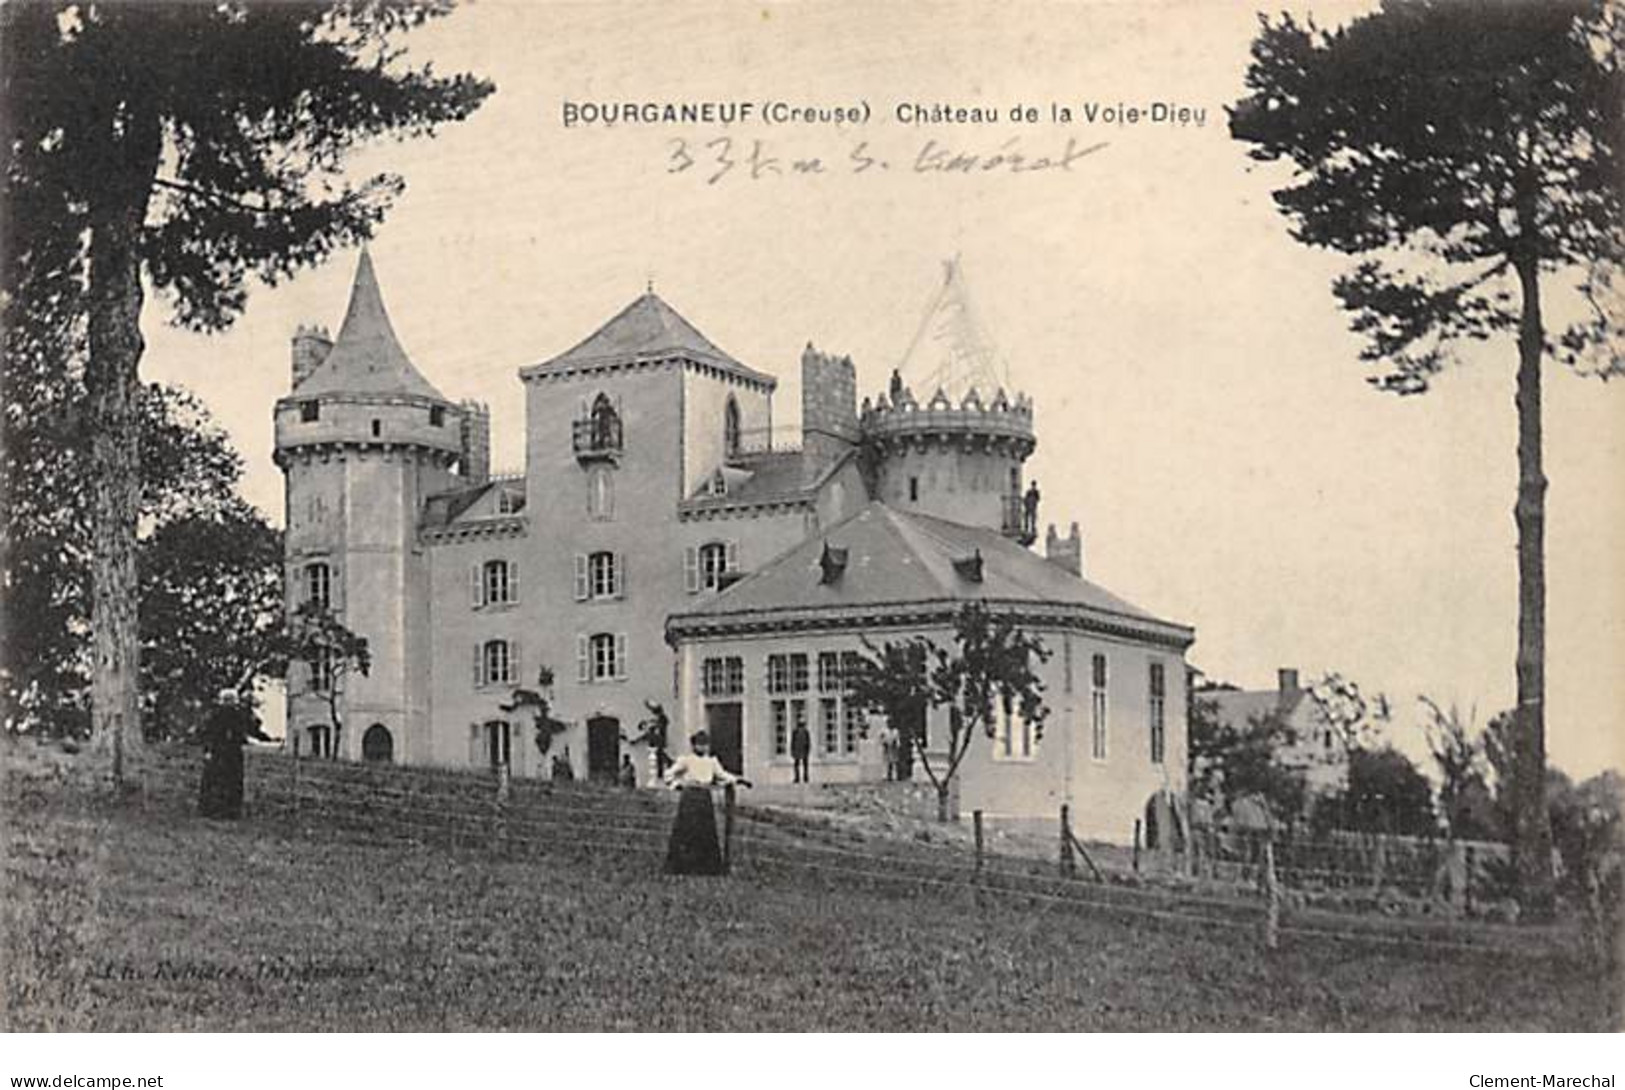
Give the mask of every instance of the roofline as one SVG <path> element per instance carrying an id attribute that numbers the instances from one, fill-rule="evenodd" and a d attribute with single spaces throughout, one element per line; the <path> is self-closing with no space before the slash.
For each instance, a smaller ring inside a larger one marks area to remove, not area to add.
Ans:
<path id="1" fill-rule="evenodd" d="M 568 360 L 558 357 L 520 368 L 518 374 L 522 383 L 549 377 L 570 377 L 678 363 L 690 368 L 715 371 L 771 393 L 776 390 L 778 380 L 775 376 L 755 370 L 735 361 L 706 360 L 688 352 L 676 350 L 625 354 Z"/>
<path id="2" fill-rule="evenodd" d="M 303 402 L 318 400 L 328 403 L 343 403 L 373 405 L 406 405 L 449 408 L 464 415 L 469 411 L 459 403 L 441 395 L 433 396 L 405 391 L 388 392 L 378 391 L 372 392 L 335 390 L 300 393 L 296 386 L 291 393 L 281 396 L 274 404 L 273 413 L 298 406 Z"/>
<path id="3" fill-rule="evenodd" d="M 915 626 L 922 624 L 950 624 L 962 607 L 973 602 L 1037 627 L 1071 629 L 1133 639 L 1183 651 L 1195 642 L 1195 630 L 1186 625 L 1120 613 L 1080 604 L 1000 598 L 932 598 L 846 605 L 752 609 L 729 612 L 691 612 L 670 614 L 666 624 L 666 642 L 675 647 L 681 639 L 796 631 Z"/>

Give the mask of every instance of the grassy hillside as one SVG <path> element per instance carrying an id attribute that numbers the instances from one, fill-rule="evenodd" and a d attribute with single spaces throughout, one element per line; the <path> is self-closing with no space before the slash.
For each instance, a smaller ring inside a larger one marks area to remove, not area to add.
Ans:
<path id="1" fill-rule="evenodd" d="M 847 882 L 838 867 L 774 866 L 770 849 L 726 879 L 682 879 L 659 874 L 659 836 L 649 830 L 669 809 L 651 801 L 617 802 L 627 850 L 585 851 L 559 833 L 557 849 L 502 862 L 469 836 L 458 845 L 369 836 L 364 823 L 290 819 L 268 807 L 241 823 L 211 823 L 191 816 L 183 792 L 115 802 L 68 780 L 7 779 L 3 1029 L 191 1029 L 711 1029 L 756 1030 L 1519 1029 L 1610 1028 L 1604 980 L 1580 957 L 1528 949 L 1460 950 L 1286 933 L 1279 951 L 1262 953 L 1245 919 L 1203 924 L 1138 912 L 1099 913 L 1047 899 L 973 894 L 967 887 Z M 616 821 L 596 819 L 599 841 L 612 842 Z"/>

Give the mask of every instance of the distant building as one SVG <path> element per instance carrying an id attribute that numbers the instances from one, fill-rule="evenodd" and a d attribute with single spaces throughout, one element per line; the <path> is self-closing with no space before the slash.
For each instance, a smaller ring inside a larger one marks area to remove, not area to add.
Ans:
<path id="1" fill-rule="evenodd" d="M 1280 763 L 1301 773 L 1311 794 L 1335 793 L 1347 787 L 1348 757 L 1344 741 L 1313 692 L 1300 684 L 1298 669 L 1280 668 L 1277 689 L 1250 691 L 1220 688 L 1201 689 L 1195 692 L 1194 699 L 1213 703 L 1219 723 L 1239 731 L 1273 718 L 1281 722 L 1285 740 L 1276 753 Z"/>
<path id="2" fill-rule="evenodd" d="M 973 599 L 1016 614 L 1056 652 L 1045 670 L 1052 716 L 1041 743 L 1016 722 L 966 760 L 961 806 L 1014 815 L 1048 815 L 1071 799 L 1080 832 L 1126 840 L 1150 793 L 1184 789 L 1186 651 L 1192 629 L 1156 619 L 1083 579 L 1081 533 L 1046 532 L 1046 558 L 1027 550 L 1038 534 L 1036 490 L 1022 475 L 1035 443 L 1031 402 L 1000 390 L 934 393 L 922 403 L 901 379 L 859 409 L 853 361 L 805 348 L 800 432 L 773 425 L 774 377 L 733 359 L 650 290 L 573 348 L 518 372 L 528 401 L 523 475 L 491 475 L 487 408 L 446 398 L 411 363 L 391 329 L 370 258 L 363 254 L 339 336 L 301 327 L 293 339 L 292 391 L 276 404 L 276 457 L 286 476 L 288 608 L 316 598 L 371 644 L 372 672 L 342 684 L 343 733 L 330 725 L 322 672 L 297 668 L 289 681 L 288 734 L 307 754 L 452 766 L 509 765 L 517 775 L 546 774 L 526 721 L 503 710 L 516 686 L 535 687 L 541 665 L 554 671 L 553 708 L 571 724 L 547 755 L 568 753 L 577 775 L 613 780 L 628 746 L 645 769 L 647 748 L 634 740 L 649 701 L 670 709 L 674 753 L 699 726 L 709 727 L 722 760 L 764 784 L 791 779 L 786 736 L 802 721 L 814 735 L 814 782 L 883 779 L 878 747 L 845 704 L 841 654 L 857 648 L 856 633 L 942 633 L 957 604 Z"/>

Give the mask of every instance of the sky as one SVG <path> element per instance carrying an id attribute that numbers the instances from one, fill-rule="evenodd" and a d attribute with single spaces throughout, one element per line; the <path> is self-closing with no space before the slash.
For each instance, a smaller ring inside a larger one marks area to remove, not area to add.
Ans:
<path id="1" fill-rule="evenodd" d="M 484 2 L 407 37 L 410 59 L 492 78 L 498 90 L 473 117 L 430 140 L 377 143 L 353 157 L 351 174 L 401 173 L 408 185 L 370 247 L 398 336 L 421 371 L 447 395 L 491 404 L 496 469 L 522 469 L 523 391 L 515 373 L 580 341 L 652 283 L 657 292 L 733 357 L 780 377 L 775 419 L 796 420 L 802 346 L 852 355 L 863 393 L 881 391 L 940 283 L 942 260 L 958 254 L 981 322 L 1018 387 L 1035 398 L 1038 447 L 1027 468 L 1044 493 L 1044 521 L 1081 523 L 1087 578 L 1198 633 L 1189 658 L 1212 678 L 1272 688 L 1278 667 L 1297 667 L 1307 680 L 1334 670 L 1393 700 L 1392 741 L 1423 757 L 1419 693 L 1484 722 L 1513 703 L 1516 624 L 1514 343 L 1480 345 L 1421 398 L 1378 393 L 1328 286 L 1347 260 L 1294 243 L 1268 194 L 1286 178 L 1227 136 L 1223 107 L 1239 98 L 1257 15 L 1244 4 L 908 5 L 555 5 Z M 1625 390 L 1549 366 L 1546 379 L 1548 748 L 1553 763 L 1579 777 L 1625 764 L 1620 708 L 1625 708 Z M 245 315 L 226 333 L 206 337 L 171 328 L 163 301 L 148 300 L 143 375 L 197 391 L 246 456 L 245 493 L 280 525 L 283 483 L 271 459 L 272 403 L 289 391 L 289 338 L 298 323 L 340 325 L 357 254 L 349 250 L 273 289 L 255 286 Z M 755 116 L 739 125 L 564 125 L 565 103 L 752 102 Z M 1061 159 L 1071 139 L 1076 156 L 1064 170 L 924 170 L 952 154 Z M 760 116 L 767 104 L 867 111 L 866 123 L 771 123 Z M 996 109 L 996 123 L 903 123 L 897 108 Z M 1103 110 L 1116 105 L 1184 108 L 1187 123 L 1107 124 Z M 1331 25 L 1354 13 L 1346 4 L 1298 8 Z M 734 167 L 712 183 L 722 136 Z M 1039 122 L 1010 121 L 1016 105 L 1038 109 Z M 759 139 L 762 177 L 752 178 L 748 158 Z M 796 174 L 787 164 L 816 159 L 823 170 Z M 1053 121 L 1052 102 L 1072 109 L 1071 123 Z"/>

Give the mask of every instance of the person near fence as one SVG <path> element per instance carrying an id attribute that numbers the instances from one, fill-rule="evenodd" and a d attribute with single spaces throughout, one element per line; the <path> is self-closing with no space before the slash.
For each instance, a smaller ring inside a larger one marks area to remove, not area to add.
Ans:
<path id="1" fill-rule="evenodd" d="M 901 779 L 899 764 L 899 753 L 900 737 L 895 727 L 888 723 L 880 733 L 880 740 L 885 767 L 885 777 L 887 781 L 893 781 Z"/>
<path id="2" fill-rule="evenodd" d="M 236 820 L 242 817 L 244 793 L 244 746 L 250 738 L 264 738 L 252 709 L 234 690 L 226 689 L 218 694 L 216 706 L 209 714 L 202 731 L 203 765 L 199 799 L 199 814 L 204 817 Z"/>
<path id="3" fill-rule="evenodd" d="M 667 784 L 680 793 L 678 810 L 672 830 L 664 869 L 667 874 L 692 875 L 719 875 L 725 873 L 716 829 L 712 796 L 713 787 L 737 783 L 749 787 L 749 782 L 728 772 L 716 757 L 709 754 L 709 737 L 705 731 L 699 731 L 690 738 L 691 752 L 675 759 L 665 777 Z"/>
<path id="4" fill-rule="evenodd" d="M 790 747 L 793 764 L 794 783 L 810 783 L 809 761 L 811 749 L 811 735 L 804 723 L 797 723 L 791 735 Z"/>

